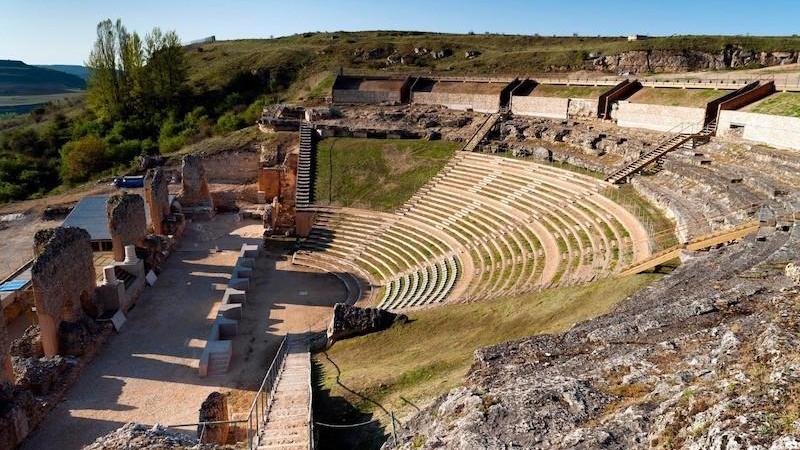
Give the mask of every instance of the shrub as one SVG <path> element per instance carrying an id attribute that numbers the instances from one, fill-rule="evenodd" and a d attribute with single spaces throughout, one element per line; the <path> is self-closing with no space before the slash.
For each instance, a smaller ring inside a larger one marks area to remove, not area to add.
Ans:
<path id="1" fill-rule="evenodd" d="M 64 180 L 69 183 L 81 182 L 89 179 L 90 175 L 103 170 L 110 166 L 107 157 L 107 145 L 103 140 L 95 136 L 87 136 L 78 140 L 69 142 L 62 147 L 61 152 L 61 173 Z"/>
<path id="2" fill-rule="evenodd" d="M 216 127 L 219 132 L 229 132 L 244 128 L 245 122 L 240 116 L 234 113 L 229 111 L 220 117 L 217 122 L 217 127 Z"/>

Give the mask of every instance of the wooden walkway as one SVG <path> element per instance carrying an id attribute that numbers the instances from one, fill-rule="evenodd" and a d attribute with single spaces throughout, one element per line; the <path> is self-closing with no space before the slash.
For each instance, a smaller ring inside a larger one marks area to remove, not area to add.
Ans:
<path id="1" fill-rule="evenodd" d="M 757 232 L 759 228 L 759 222 L 749 222 L 735 228 L 718 232 L 703 236 L 684 244 L 672 247 L 661 252 L 655 254 L 646 260 L 630 266 L 618 274 L 621 276 L 627 276 L 643 272 L 647 270 L 652 269 L 673 259 L 679 257 L 681 250 L 696 251 L 706 249 L 724 243 L 737 240 L 749 235 Z"/>

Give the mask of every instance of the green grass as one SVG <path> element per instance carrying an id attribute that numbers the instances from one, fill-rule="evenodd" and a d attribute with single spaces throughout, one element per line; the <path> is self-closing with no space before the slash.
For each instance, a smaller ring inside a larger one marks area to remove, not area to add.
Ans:
<path id="1" fill-rule="evenodd" d="M 702 89 L 659 88 L 643 88 L 635 94 L 629 99 L 632 103 L 638 103 L 655 104 L 669 106 L 698 107 L 705 107 L 708 102 L 723 96 L 730 92 L 726 90 Z"/>
<path id="2" fill-rule="evenodd" d="M 318 142 L 316 157 L 315 203 L 390 211 L 400 206 L 441 169 L 458 147 L 458 143 L 443 141 L 384 139 L 330 138 Z"/>
<path id="3" fill-rule="evenodd" d="M 747 111 L 757 113 L 796 117 L 800 117 L 800 93 L 794 92 L 780 92 L 772 95 L 746 109 Z"/>
<path id="4" fill-rule="evenodd" d="M 610 90 L 614 86 L 577 86 L 549 85 L 541 84 L 536 86 L 531 95 L 538 97 L 580 98 L 584 98 L 595 99 L 600 97 L 604 93 Z"/>
<path id="5" fill-rule="evenodd" d="M 472 361 L 474 351 L 478 348 L 537 334 L 562 332 L 576 323 L 607 313 L 621 300 L 661 277 L 655 274 L 643 274 L 630 277 L 608 279 L 578 287 L 545 290 L 537 293 L 477 303 L 452 305 L 409 313 L 412 322 L 382 332 L 338 342 L 325 353 L 313 356 L 321 371 L 319 382 L 323 389 L 315 398 L 315 412 L 322 421 L 340 418 L 345 404 L 360 414 L 376 412 L 375 401 L 404 418 L 415 411 L 408 403 L 422 405 L 461 383 Z M 340 382 L 353 391 L 372 400 L 368 401 L 344 389 L 336 383 L 337 369 L 341 371 Z M 386 424 L 383 414 L 376 413 Z"/>

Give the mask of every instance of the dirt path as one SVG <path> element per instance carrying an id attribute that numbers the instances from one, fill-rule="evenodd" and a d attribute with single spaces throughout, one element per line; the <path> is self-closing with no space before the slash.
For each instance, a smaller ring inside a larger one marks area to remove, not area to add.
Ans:
<path id="1" fill-rule="evenodd" d="M 21 448 L 28 450 L 47 448 L 78 449 L 127 422 L 172 424 L 196 422 L 199 404 L 211 391 L 234 392 L 231 412 L 243 410 L 240 405 L 248 404 L 252 397 L 248 391 L 257 387 L 282 335 L 323 324 L 332 304 L 344 295 L 344 287 L 332 275 L 296 271 L 277 253 L 260 258 L 240 328 L 240 334 L 234 342 L 234 355 L 231 368 L 224 376 L 201 378 L 197 375 L 197 364 L 223 288 L 226 284 L 242 243 L 260 242 L 260 226 L 251 222 L 239 223 L 230 216 L 219 216 L 212 222 L 190 225 L 178 251 L 170 259 L 155 286 L 146 290 L 129 315 L 128 321 L 120 334 L 113 337 L 100 354 L 84 371 L 63 402 L 56 407 Z"/>

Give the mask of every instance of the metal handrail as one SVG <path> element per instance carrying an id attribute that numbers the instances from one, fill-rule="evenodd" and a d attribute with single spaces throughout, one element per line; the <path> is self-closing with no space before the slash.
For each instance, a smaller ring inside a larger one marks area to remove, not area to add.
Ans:
<path id="1" fill-rule="evenodd" d="M 314 450 L 315 446 L 314 432 L 313 409 L 313 390 L 311 377 L 309 375 L 308 382 L 308 391 L 309 395 L 308 406 L 308 416 L 307 418 L 308 422 L 309 450 Z M 308 355 L 309 361 L 309 365 L 311 364 L 311 360 L 310 341 L 309 343 L 309 350 Z"/>
<path id="2" fill-rule="evenodd" d="M 192 423 L 169 425 L 168 428 L 175 428 L 191 426 L 202 426 L 198 441 L 201 444 L 207 427 L 211 425 L 247 423 L 247 436 L 248 448 L 251 450 L 256 450 L 257 438 L 259 433 L 263 426 L 266 414 L 271 406 L 275 391 L 277 386 L 276 381 L 285 360 L 287 349 L 286 345 L 287 337 L 284 336 L 275 357 L 272 362 L 265 375 L 248 412 L 247 418 L 234 420 L 216 421 L 204 421 Z M 265 394 L 267 389 L 269 389 L 269 395 Z"/>

